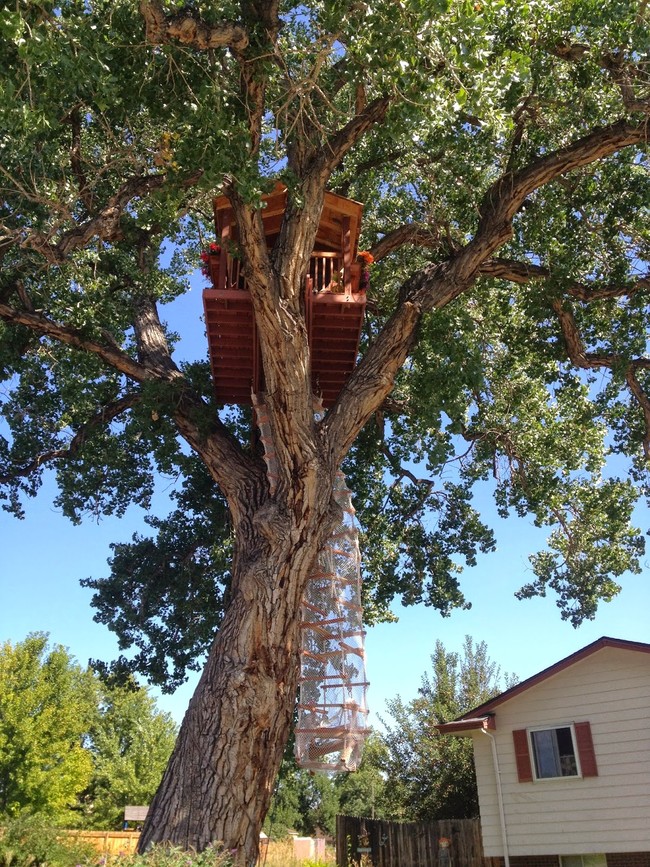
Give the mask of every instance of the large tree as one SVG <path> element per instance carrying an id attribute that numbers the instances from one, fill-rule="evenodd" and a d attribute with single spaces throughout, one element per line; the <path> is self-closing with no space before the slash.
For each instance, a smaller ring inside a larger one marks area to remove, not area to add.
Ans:
<path id="1" fill-rule="evenodd" d="M 447 651 L 441 641 L 437 641 L 431 660 L 431 674 L 425 672 L 416 698 L 406 702 L 398 696 L 387 703 L 386 732 L 384 737 L 387 753 L 385 762 L 387 799 L 393 805 L 394 817 L 416 821 L 471 817 L 479 816 L 478 795 L 474 765 L 472 744 L 464 739 L 443 737 L 435 728 L 436 724 L 450 721 L 501 692 L 501 673 L 499 667 L 488 658 L 486 643 L 480 642 L 475 645 L 470 637 L 466 636 L 462 654 Z M 514 685 L 513 679 L 506 677 L 506 687 Z"/>
<path id="2" fill-rule="evenodd" d="M 396 593 L 408 603 L 424 600 L 446 613 L 465 602 L 456 577 L 462 557 L 471 565 L 493 539 L 470 504 L 473 483 L 492 476 L 499 510 L 529 514 L 552 530 L 547 549 L 533 558 L 534 579 L 520 594 L 556 592 L 563 615 L 578 623 L 619 590 L 614 578 L 637 565 L 644 542 L 628 522 L 650 455 L 650 403 L 646 349 L 647 229 L 648 34 L 646 6 L 635 2 L 462 0 L 280 3 L 272 0 L 179 3 L 156 0 L 20 0 L 2 7 L 0 134 L 0 366 L 7 385 L 1 401 L 8 427 L 0 446 L 0 477 L 8 508 L 20 516 L 23 496 L 36 495 L 44 468 L 56 466 L 59 507 L 75 521 L 85 512 L 121 514 L 131 501 L 148 507 L 157 471 L 180 479 L 177 508 L 168 517 L 151 519 L 155 535 L 116 547 L 110 578 L 96 582 L 98 616 L 118 631 L 123 647 L 138 646 L 134 665 L 172 683 L 209 646 L 207 662 L 143 834 L 143 846 L 160 839 L 200 848 L 217 838 L 250 863 L 291 724 L 297 682 L 300 597 L 314 557 L 337 518 L 331 496 L 333 473 L 344 462 L 364 525 L 368 612 L 381 616 Z M 204 239 L 212 195 L 220 191 L 231 201 L 259 337 L 278 478 L 273 497 L 247 413 L 214 406 L 206 363 L 179 365 L 174 358 L 174 335 L 160 322 L 159 305 L 186 291 L 188 260 Z M 365 238 L 377 261 L 362 359 L 334 406 L 321 421 L 314 419 L 301 292 L 326 187 L 365 202 Z M 289 198 L 278 241 L 269 252 L 262 233 L 259 199 L 277 177 L 288 185 Z M 604 468 L 607 451 L 628 457 L 632 476 L 620 479 Z"/>
<path id="3" fill-rule="evenodd" d="M 97 712 L 87 734 L 87 746 L 92 757 L 93 771 L 89 785 L 80 797 L 83 814 L 83 826 L 101 829 L 121 829 L 124 821 L 124 805 L 148 805 L 155 793 L 174 745 L 177 733 L 177 727 L 170 715 L 159 711 L 154 700 L 148 692 L 131 681 L 124 686 L 102 680 L 99 685 L 99 699 Z"/>
<path id="4" fill-rule="evenodd" d="M 75 803 L 77 795 L 89 782 L 92 772 L 92 757 L 83 743 L 97 712 L 97 687 L 91 671 L 82 669 L 62 646 L 48 647 L 46 634 L 34 633 L 15 645 L 5 641 L 0 648 L 0 815 L 14 817 L 25 811 L 33 811 L 59 820 Z"/>

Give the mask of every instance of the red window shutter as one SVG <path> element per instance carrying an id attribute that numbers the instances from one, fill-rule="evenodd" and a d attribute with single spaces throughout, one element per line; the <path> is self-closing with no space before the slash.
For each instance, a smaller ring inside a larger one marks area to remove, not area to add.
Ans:
<path id="1" fill-rule="evenodd" d="M 591 730 L 589 722 L 574 723 L 574 727 L 580 762 L 581 771 L 583 777 L 589 777 L 598 776 L 598 772 Z"/>
<path id="2" fill-rule="evenodd" d="M 516 763 L 519 782 L 531 782 L 533 779 L 532 768 L 530 759 L 527 732 L 524 728 L 520 730 L 513 730 L 513 737 Z"/>

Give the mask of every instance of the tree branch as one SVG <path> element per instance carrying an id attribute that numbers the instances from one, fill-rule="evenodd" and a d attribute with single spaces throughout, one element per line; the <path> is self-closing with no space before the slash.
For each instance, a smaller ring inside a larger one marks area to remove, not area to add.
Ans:
<path id="1" fill-rule="evenodd" d="M 151 297 L 139 297 L 134 302 L 134 310 L 133 323 L 140 363 L 149 371 L 154 372 L 162 379 L 172 379 L 183 376 L 173 361 L 165 333 L 160 320 L 156 303 Z"/>
<path id="2" fill-rule="evenodd" d="M 244 273 L 250 293 L 260 344 L 265 380 L 266 403 L 269 411 L 279 466 L 303 465 L 313 458 L 313 437 L 314 415 L 308 359 L 309 355 L 308 338 L 302 311 L 304 279 L 318 221 L 318 213 L 311 209 L 307 214 L 294 207 L 289 199 L 287 210 L 295 219 L 284 217 L 283 228 L 293 233 L 293 244 L 286 245 L 282 237 L 277 241 L 271 259 L 268 253 L 260 211 L 247 205 L 234 186 L 226 184 L 225 190 L 233 207 L 239 230 L 240 245 L 244 253 Z"/>
<path id="3" fill-rule="evenodd" d="M 158 380 L 174 387 L 172 413 L 178 430 L 188 443 L 204 460 L 215 480 L 230 502 L 240 503 L 242 489 L 250 483 L 251 473 L 259 471 L 256 465 L 244 454 L 238 441 L 203 400 L 191 390 L 185 378 L 175 365 L 160 341 L 165 336 L 156 313 L 152 311 L 150 303 L 143 302 L 139 312 L 137 328 L 142 349 L 142 363 L 136 362 L 113 342 L 106 345 L 86 337 L 78 330 L 53 321 L 40 313 L 14 309 L 0 302 L 0 319 L 10 323 L 22 325 L 41 336 L 46 337 L 101 358 L 106 364 L 137 382 Z M 234 504 L 234 516 L 240 514 L 241 508 Z"/>
<path id="4" fill-rule="evenodd" d="M 648 121 L 635 124 L 622 119 L 605 127 L 597 128 L 585 136 L 564 147 L 539 158 L 528 166 L 517 172 L 508 172 L 493 185 L 484 197 L 480 211 L 481 217 L 476 236 L 466 249 L 483 247 L 486 243 L 490 244 L 497 234 L 505 233 L 504 241 L 511 235 L 511 221 L 528 195 L 560 176 L 611 155 L 625 147 L 641 143 L 648 139 Z M 485 260 L 486 256 L 482 256 L 481 261 Z"/>
<path id="5" fill-rule="evenodd" d="M 643 389 L 636 375 L 638 368 L 647 366 L 639 363 L 643 360 L 634 360 L 628 367 L 625 375 L 628 386 L 633 395 L 636 399 L 643 413 L 644 419 L 644 427 L 645 431 L 643 441 L 643 447 L 646 460 L 650 462 L 650 398 Z"/>
<path id="6" fill-rule="evenodd" d="M 21 246 L 30 247 L 43 255 L 50 264 L 62 264 L 71 252 L 83 247 L 96 237 L 104 241 L 116 241 L 122 238 L 120 221 L 125 209 L 133 199 L 147 196 L 152 191 L 161 187 L 167 181 L 164 174 L 155 175 L 135 176 L 126 181 L 118 191 L 108 201 L 104 207 L 88 220 L 72 229 L 63 233 L 58 243 L 53 243 L 49 237 L 40 233 L 28 233 L 21 242 Z"/>
<path id="7" fill-rule="evenodd" d="M 381 122 L 385 117 L 391 102 L 390 96 L 383 96 L 375 99 L 363 108 L 361 113 L 356 115 L 327 141 L 323 147 L 314 155 L 309 172 L 318 175 L 323 183 L 327 183 L 332 173 L 348 152 L 365 133 L 376 124 Z"/>
<path id="8" fill-rule="evenodd" d="M 534 118 L 535 114 L 534 105 L 535 95 L 534 91 L 525 98 L 514 113 L 513 118 L 515 125 L 514 133 L 510 147 L 510 151 L 506 167 L 506 171 L 512 171 L 515 165 L 517 154 L 520 148 L 526 128 L 527 118 Z"/>
<path id="9" fill-rule="evenodd" d="M 437 227 L 413 223 L 402 225 L 383 236 L 370 250 L 375 260 L 379 261 L 396 250 L 407 244 L 435 249 L 439 249 L 441 245 L 441 235 Z"/>
<path id="10" fill-rule="evenodd" d="M 175 15 L 166 15 L 160 0 L 140 0 L 140 11 L 145 23 L 147 42 L 158 45 L 175 41 L 201 51 L 219 48 L 230 48 L 241 69 L 241 87 L 248 114 L 252 153 L 257 153 L 261 141 L 263 120 L 265 108 L 265 76 L 259 74 L 259 57 L 246 57 L 246 50 L 250 44 L 249 30 L 241 23 L 227 20 L 213 26 L 186 8 Z M 277 0 L 250 0 L 241 4 L 244 16 L 254 26 L 257 22 L 261 23 L 269 40 L 274 44 L 281 24 L 279 17 Z"/>
<path id="11" fill-rule="evenodd" d="M 262 460 L 247 455 L 236 438 L 220 420 L 215 410 L 206 403 L 199 395 L 184 384 L 178 393 L 173 415 L 179 433 L 203 461 L 208 471 L 227 499 L 235 528 L 245 519 L 256 485 L 260 491 L 259 482 L 266 478 L 266 469 Z"/>
<path id="12" fill-rule="evenodd" d="M 6 484 L 29 475 L 44 465 L 57 460 L 67 460 L 77 456 L 93 430 L 108 424 L 141 401 L 141 396 L 135 393 L 131 393 L 102 407 L 100 411 L 80 426 L 66 447 L 50 450 L 40 454 L 27 464 L 17 468 L 11 472 L 0 476 L 0 484 Z"/>
<path id="13" fill-rule="evenodd" d="M 0 319 L 12 324 L 22 325 L 38 335 L 50 338 L 69 346 L 97 356 L 110 366 L 137 382 L 142 382 L 151 377 L 146 368 L 132 359 L 129 355 L 120 349 L 115 342 L 103 344 L 87 337 L 79 330 L 52 320 L 37 311 L 19 310 L 11 307 L 5 303 L 0 303 Z"/>
<path id="14" fill-rule="evenodd" d="M 553 46 L 549 49 L 549 53 L 561 59 L 575 63 L 581 62 L 586 55 L 590 55 L 599 66 L 610 74 L 612 80 L 620 90 L 624 106 L 630 112 L 650 113 L 650 97 L 641 98 L 635 93 L 634 81 L 640 81 L 648 87 L 647 71 L 626 58 L 623 50 L 598 54 L 593 52 L 591 46 L 581 43 L 561 43 Z"/>
<path id="15" fill-rule="evenodd" d="M 480 266 L 480 275 L 511 281 L 519 285 L 524 285 L 534 280 L 548 280 L 553 278 L 552 272 L 548 268 L 530 263 L 498 258 L 492 258 Z M 650 289 L 650 273 L 626 284 L 619 285 L 591 286 L 587 283 L 572 281 L 562 285 L 563 290 L 572 297 L 583 302 L 589 302 L 624 297 L 630 297 L 643 291 Z"/>
<path id="16" fill-rule="evenodd" d="M 622 52 L 618 53 L 607 53 L 601 60 L 601 65 L 610 72 L 613 81 L 619 87 L 624 106 L 630 112 L 637 112 L 650 114 L 650 96 L 639 97 L 635 91 L 634 82 L 642 77 L 637 66 L 625 60 Z M 650 93 L 648 89 L 647 74 L 643 78 L 646 94 Z"/>
<path id="17" fill-rule="evenodd" d="M 558 318 L 568 356 L 571 362 L 576 366 L 582 369 L 595 369 L 606 368 L 611 369 L 625 365 L 625 379 L 628 386 L 643 412 L 645 428 L 643 447 L 646 459 L 650 460 L 650 397 L 643 391 L 636 374 L 639 369 L 650 369 L 650 358 L 640 358 L 629 360 L 617 353 L 608 354 L 587 352 L 572 311 L 568 306 L 564 304 L 559 299 L 555 299 L 551 305 Z"/>
<path id="18" fill-rule="evenodd" d="M 279 237 L 274 247 L 272 258 L 274 271 L 281 276 L 281 296 L 297 310 L 303 286 L 302 282 L 313 247 L 324 200 L 325 187 L 333 171 L 349 150 L 373 125 L 384 118 L 390 103 L 389 98 L 381 98 L 373 101 L 328 140 L 326 144 L 317 151 L 306 155 L 300 148 L 289 155 L 290 163 L 301 181 L 297 197 L 289 191 L 287 207 L 285 211 Z M 259 227 L 248 219 L 249 236 L 254 242 L 258 257 L 263 261 L 266 256 L 266 245 L 260 237 L 261 220 Z M 246 219 L 246 214 L 240 207 L 239 212 Z M 272 330 L 277 331 L 277 320 Z"/>
<path id="19" fill-rule="evenodd" d="M 249 56 L 251 52 L 245 51 L 246 46 L 239 48 L 233 46 L 232 50 L 240 65 L 241 71 L 241 87 L 248 116 L 248 122 L 251 138 L 251 153 L 258 153 L 262 137 L 263 121 L 266 108 L 266 87 L 267 77 L 261 69 L 262 59 L 258 56 L 259 52 L 255 52 L 255 56 Z M 277 0 L 248 0 L 241 5 L 246 21 L 254 28 L 259 21 L 262 25 L 271 48 L 275 47 L 280 26 Z"/>
<path id="20" fill-rule="evenodd" d="M 261 23 L 270 39 L 274 42 L 281 27 L 281 21 L 279 15 L 279 9 L 280 5 L 279 0 L 242 0 L 242 9 L 247 20 L 257 20 Z"/>
<path id="21" fill-rule="evenodd" d="M 78 107 L 75 107 L 66 119 L 70 123 L 72 134 L 71 138 L 70 157 L 72 170 L 77 182 L 80 198 L 89 215 L 94 211 L 94 197 L 83 168 L 81 153 L 81 115 Z"/>
<path id="22" fill-rule="evenodd" d="M 215 25 L 208 24 L 201 18 L 186 11 L 170 16 L 166 15 L 160 0 L 140 0 L 140 12 L 145 22 L 147 42 L 158 45 L 174 40 L 202 51 L 226 46 L 236 52 L 242 52 L 249 44 L 249 37 L 245 28 L 240 24 L 228 21 Z"/>
<path id="23" fill-rule="evenodd" d="M 635 369 L 650 369 L 650 358 L 638 358 L 630 361 L 623 355 L 619 353 L 598 353 L 588 352 L 585 347 L 572 311 L 570 307 L 559 299 L 554 299 L 550 305 L 558 318 L 568 355 L 572 363 L 582 369 L 614 368 L 623 364 L 634 365 Z"/>
<path id="24" fill-rule="evenodd" d="M 397 149 L 385 154 L 355 163 L 352 169 L 347 170 L 351 172 L 351 176 L 338 182 L 333 186 L 332 191 L 343 196 L 348 196 L 350 187 L 354 179 L 364 175 L 368 171 L 374 168 L 379 168 L 391 163 L 394 163 L 407 152 L 403 149 Z M 359 115 L 367 103 L 357 101 L 356 110 Z"/>
<path id="25" fill-rule="evenodd" d="M 323 424 L 328 433 L 333 462 L 340 461 L 363 426 L 391 391 L 395 376 L 403 364 L 415 339 L 417 327 L 423 312 L 444 307 L 472 286 L 480 272 L 481 267 L 512 234 L 512 221 L 524 200 L 535 190 L 562 175 L 608 156 L 625 147 L 646 141 L 648 131 L 647 122 L 635 124 L 622 120 L 605 127 L 598 128 L 567 146 L 541 157 L 528 166 L 516 172 L 508 172 L 488 189 L 480 209 L 480 218 L 475 237 L 446 262 L 429 265 L 408 279 L 402 287 L 400 305 L 353 373 Z"/>

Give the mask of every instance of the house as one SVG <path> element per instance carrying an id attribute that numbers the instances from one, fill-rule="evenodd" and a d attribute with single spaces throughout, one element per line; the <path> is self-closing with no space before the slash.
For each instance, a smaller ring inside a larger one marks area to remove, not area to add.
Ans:
<path id="1" fill-rule="evenodd" d="M 484 856 L 498 858 L 508 867 L 650 867 L 650 644 L 603 637 L 455 720 L 437 727 L 442 734 L 472 737 L 478 786 Z"/>

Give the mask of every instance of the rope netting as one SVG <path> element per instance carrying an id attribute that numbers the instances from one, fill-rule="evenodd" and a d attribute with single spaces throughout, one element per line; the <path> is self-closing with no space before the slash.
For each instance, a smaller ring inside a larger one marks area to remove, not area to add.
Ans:
<path id="1" fill-rule="evenodd" d="M 354 510 L 343 473 L 338 470 L 334 483 L 333 496 L 341 511 L 341 521 L 320 551 L 306 586 L 301 608 L 301 668 L 299 682 L 298 722 L 295 733 L 296 762 L 302 767 L 325 771 L 354 771 L 360 763 L 362 747 L 369 732 L 367 721 L 365 658 L 361 598 L 360 556 Z M 277 465 L 273 449 L 267 410 L 264 404 L 254 399 L 257 420 L 264 448 L 270 487 L 273 493 L 277 477 Z"/>

